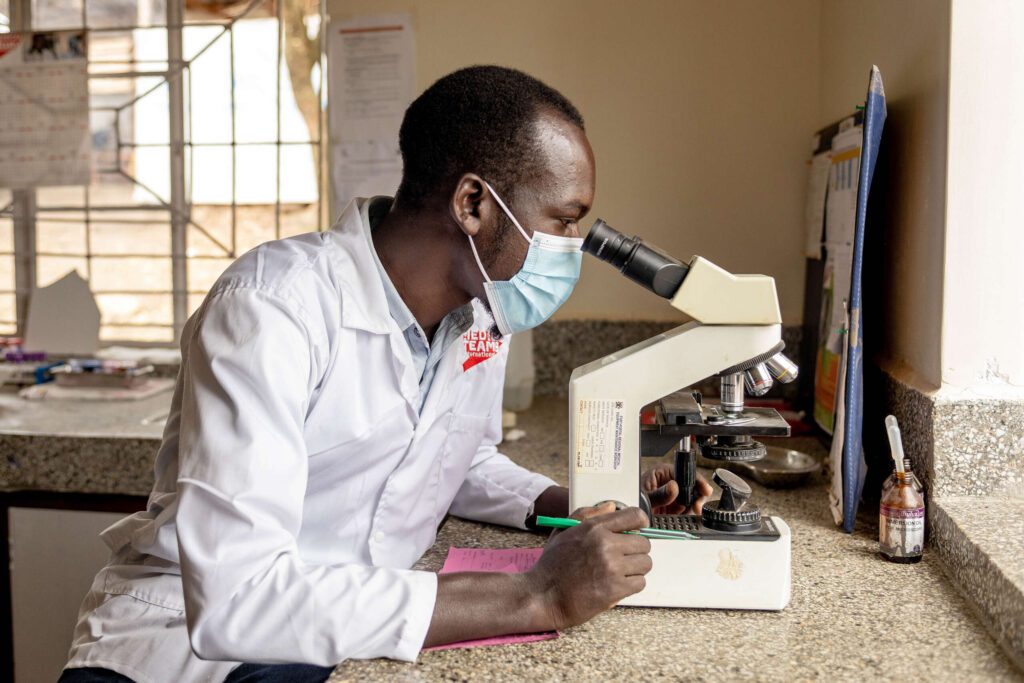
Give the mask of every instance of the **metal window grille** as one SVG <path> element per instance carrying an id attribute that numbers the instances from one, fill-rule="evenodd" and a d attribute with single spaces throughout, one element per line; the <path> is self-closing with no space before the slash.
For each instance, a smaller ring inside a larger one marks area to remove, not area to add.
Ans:
<path id="1" fill-rule="evenodd" d="M 186 12 L 185 0 L 0 0 L 0 14 L 9 17 L 10 30 L 87 29 L 89 37 L 88 65 L 93 163 L 90 185 L 0 193 L 0 334 L 23 331 L 30 290 L 53 281 L 74 267 L 89 280 L 102 312 L 101 340 L 108 343 L 172 343 L 219 273 L 240 253 L 266 240 L 325 228 L 326 211 L 323 136 L 325 6 L 323 0 L 265 0 L 200 2 L 196 5 L 228 8 L 225 17 Z M 316 118 L 312 123 L 308 96 L 304 118 L 295 99 L 295 76 L 286 55 L 286 21 L 298 16 L 314 54 L 309 76 Z M 253 75 L 252 63 L 268 61 L 271 73 Z M 295 177 L 309 177 L 294 198 Z M 221 110 L 210 110 L 209 100 L 223 102 Z"/>

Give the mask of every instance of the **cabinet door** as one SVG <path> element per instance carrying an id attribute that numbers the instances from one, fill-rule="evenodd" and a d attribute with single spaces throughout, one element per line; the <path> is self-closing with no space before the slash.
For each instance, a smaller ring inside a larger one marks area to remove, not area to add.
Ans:
<path id="1" fill-rule="evenodd" d="M 123 513 L 74 511 L 11 507 L 9 513 L 9 530 L 11 545 L 11 579 L 15 677 L 16 682 L 56 681 L 66 661 L 79 608 L 96 572 L 105 565 L 109 552 L 98 533 L 122 517 Z"/>

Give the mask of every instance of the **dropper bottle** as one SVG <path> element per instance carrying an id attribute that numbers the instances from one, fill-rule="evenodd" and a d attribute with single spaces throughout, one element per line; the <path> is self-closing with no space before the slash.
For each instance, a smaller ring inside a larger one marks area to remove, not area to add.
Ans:
<path id="1" fill-rule="evenodd" d="M 924 500 L 920 485 L 913 473 L 907 466 L 909 462 L 904 456 L 900 431 L 895 417 L 891 415 L 886 418 L 886 426 L 896 470 L 892 484 L 888 489 L 883 485 L 879 519 L 879 545 L 881 554 L 888 560 L 899 563 L 914 563 L 920 561 L 923 553 L 925 520 Z"/>

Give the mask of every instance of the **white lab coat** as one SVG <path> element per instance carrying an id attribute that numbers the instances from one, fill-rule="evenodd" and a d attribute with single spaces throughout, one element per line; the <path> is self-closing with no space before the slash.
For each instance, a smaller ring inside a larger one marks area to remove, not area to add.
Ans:
<path id="1" fill-rule="evenodd" d="M 182 332 L 182 366 L 156 465 L 156 480 L 147 511 L 130 516 L 103 532 L 113 556 L 84 601 L 67 666 L 110 668 L 139 681 L 221 680 L 238 662 L 303 662 L 329 666 L 348 658 L 415 659 L 426 635 L 436 596 L 436 575 L 409 569 L 430 546 L 445 513 L 521 528 L 537 496 L 554 481 L 524 470 L 499 453 L 501 398 L 507 344 L 485 361 L 465 363 L 492 322 L 477 301 L 473 328 L 450 347 L 440 363 L 421 414 L 417 414 L 418 383 L 407 342 L 391 317 L 367 239 L 367 200 L 356 200 L 330 230 L 267 243 L 243 256 L 225 272 Z"/>

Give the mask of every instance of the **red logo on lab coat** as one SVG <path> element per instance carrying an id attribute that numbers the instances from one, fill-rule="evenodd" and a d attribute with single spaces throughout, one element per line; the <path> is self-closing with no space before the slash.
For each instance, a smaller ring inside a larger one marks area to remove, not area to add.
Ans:
<path id="1" fill-rule="evenodd" d="M 0 35 L 0 57 L 15 49 L 21 44 L 21 35 L 17 34 L 6 34 L 4 35 Z"/>
<path id="2" fill-rule="evenodd" d="M 474 366 L 496 355 L 500 348 L 502 341 L 491 335 L 490 331 L 470 330 L 463 335 L 467 357 L 463 364 L 463 370 L 467 371 Z"/>

